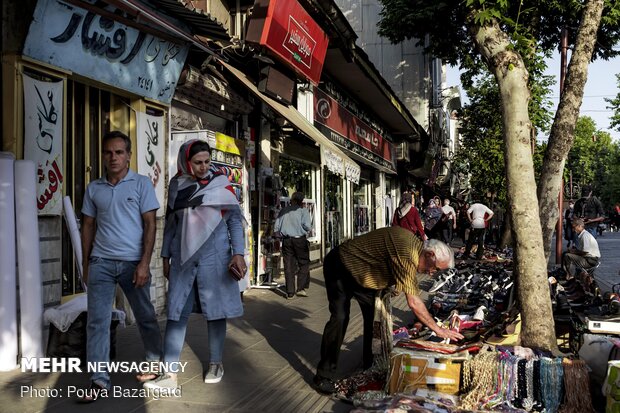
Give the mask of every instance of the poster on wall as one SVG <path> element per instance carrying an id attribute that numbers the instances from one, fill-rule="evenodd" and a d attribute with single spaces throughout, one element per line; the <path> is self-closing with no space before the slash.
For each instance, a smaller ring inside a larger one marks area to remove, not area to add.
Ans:
<path id="1" fill-rule="evenodd" d="M 315 209 L 315 201 L 311 199 L 304 199 L 302 203 L 302 207 L 308 209 L 311 219 L 311 226 L 312 228 L 307 237 L 309 241 L 318 241 L 316 228 Z"/>
<path id="2" fill-rule="evenodd" d="M 357 236 L 361 235 L 370 231 L 370 220 L 369 207 L 366 205 L 362 205 L 354 204 L 354 235 Z"/>
<path id="3" fill-rule="evenodd" d="M 153 184 L 160 207 L 157 211 L 157 216 L 163 216 L 165 211 L 164 194 L 164 189 L 165 181 L 164 172 L 162 168 L 164 164 L 165 126 L 163 116 L 154 116 L 141 112 L 137 112 L 137 149 L 138 171 L 140 174 L 148 176 Z"/>
<path id="4" fill-rule="evenodd" d="M 62 211 L 63 160 L 62 156 L 63 142 L 63 96 L 64 88 L 63 81 L 51 82 L 41 81 L 24 74 L 23 78 L 24 92 L 24 159 L 34 161 L 37 169 L 37 208 L 39 215 L 60 215 Z"/>

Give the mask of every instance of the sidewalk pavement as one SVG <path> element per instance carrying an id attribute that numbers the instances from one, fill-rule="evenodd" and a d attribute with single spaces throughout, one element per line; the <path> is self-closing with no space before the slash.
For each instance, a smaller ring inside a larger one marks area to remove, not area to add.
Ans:
<path id="1" fill-rule="evenodd" d="M 178 374 L 183 397 L 154 400 L 141 397 L 110 397 L 91 404 L 79 404 L 68 394 L 74 387 L 81 388 L 89 384 L 88 373 L 23 373 L 19 370 L 0 374 L 0 412 L 58 412 L 69 413 L 86 411 L 93 412 L 240 412 L 349 412 L 353 405 L 317 393 L 311 386 L 319 356 L 322 332 L 329 315 L 322 273 L 320 269 L 312 271 L 309 297 L 296 297 L 289 301 L 273 290 L 253 289 L 244 293 L 245 316 L 229 321 L 224 356 L 224 377 L 219 384 L 204 384 L 203 379 L 208 360 L 207 327 L 201 315 L 191 315 L 181 359 L 188 362 L 185 372 Z M 340 358 L 340 370 L 343 376 L 361 368 L 362 340 L 362 317 L 357 304 L 352 302 L 350 322 Z M 141 361 L 143 356 L 142 343 L 136 325 L 117 329 L 117 361 Z M 131 373 L 113 373 L 112 384 L 125 391 L 138 391 L 142 387 Z M 403 298 L 398 297 L 396 308 L 404 306 L 402 312 L 395 308 L 395 319 L 399 315 L 411 318 Z M 58 389 L 57 397 L 45 397 L 54 389 Z M 163 334 L 165 327 L 165 319 L 160 322 Z"/>

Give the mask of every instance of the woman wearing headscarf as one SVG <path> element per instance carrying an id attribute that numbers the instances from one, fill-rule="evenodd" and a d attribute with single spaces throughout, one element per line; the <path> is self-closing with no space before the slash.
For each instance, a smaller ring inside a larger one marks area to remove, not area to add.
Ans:
<path id="1" fill-rule="evenodd" d="M 399 226 L 412 232 L 423 240 L 427 239 L 417 208 L 413 204 L 413 195 L 409 192 L 403 192 L 402 198 L 393 218 L 392 226 Z"/>
<path id="2" fill-rule="evenodd" d="M 239 292 L 238 282 L 246 272 L 244 257 L 244 219 L 233 189 L 224 173 L 211 165 L 211 149 L 205 141 L 191 140 L 181 146 L 177 160 L 178 172 L 170 181 L 165 226 L 161 256 L 163 257 L 164 275 L 169 281 L 167 301 L 168 312 L 164 346 L 164 364 L 173 368 L 179 360 L 185 336 L 188 319 L 193 309 L 198 309 L 207 320 L 210 360 L 209 367 L 204 379 L 205 383 L 218 383 L 223 377 L 222 355 L 226 332 L 226 319 L 243 315 L 243 309 Z M 177 388 L 177 370 L 160 375 L 157 379 L 143 384 L 148 388 Z"/>

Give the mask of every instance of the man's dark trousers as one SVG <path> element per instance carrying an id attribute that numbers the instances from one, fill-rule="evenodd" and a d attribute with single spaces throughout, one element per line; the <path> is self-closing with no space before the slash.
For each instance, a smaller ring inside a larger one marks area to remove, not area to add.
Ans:
<path id="1" fill-rule="evenodd" d="M 287 294 L 293 294 L 297 291 L 309 288 L 309 265 L 310 261 L 309 254 L 309 245 L 305 236 L 297 238 L 291 237 L 284 237 L 282 244 L 282 253 L 284 264 L 285 278 Z M 296 285 L 296 278 L 297 280 L 297 288 Z"/>
<path id="2" fill-rule="evenodd" d="M 485 234 L 486 228 L 471 228 L 469 236 L 468 241 L 466 245 L 466 249 L 464 254 L 467 259 L 472 249 L 474 242 L 477 242 L 477 246 L 476 257 L 479 260 L 483 259 L 484 249 Z"/>
<path id="3" fill-rule="evenodd" d="M 336 379 L 337 368 L 340 351 L 349 321 L 351 299 L 354 297 L 359 302 L 363 318 L 363 368 L 371 368 L 373 359 L 372 350 L 372 340 L 375 298 L 377 290 L 365 288 L 358 284 L 343 264 L 339 255 L 338 248 L 335 248 L 325 257 L 323 271 L 331 316 L 325 327 L 322 339 L 321 350 L 321 357 L 317 369 L 317 376 L 323 378 Z"/>

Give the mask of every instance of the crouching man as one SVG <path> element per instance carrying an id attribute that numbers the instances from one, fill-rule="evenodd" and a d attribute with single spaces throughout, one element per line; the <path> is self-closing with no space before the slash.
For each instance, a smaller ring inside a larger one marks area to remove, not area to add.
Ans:
<path id="1" fill-rule="evenodd" d="M 586 271 L 598 265 L 601 256 L 598 244 L 594 236 L 585 229 L 584 219 L 575 217 L 572 221 L 572 227 L 576 237 L 574 245 L 562 254 L 562 267 L 566 272 L 568 279 L 578 275 L 580 271 Z M 576 271 L 571 271 L 574 266 Z"/>
<path id="2" fill-rule="evenodd" d="M 394 285 L 396 292 L 405 292 L 408 305 L 419 320 L 440 337 L 458 341 L 464 337 L 460 333 L 440 327 L 431 316 L 419 294 L 417 274 L 425 272 L 433 274 L 437 270 L 447 269 L 454 266 L 454 254 L 449 246 L 439 240 L 430 240 L 425 243 L 409 231 L 400 227 L 390 227 L 376 230 L 348 241 L 330 251 L 324 260 L 323 271 L 331 316 L 324 329 L 321 347 L 321 356 L 314 381 L 316 389 L 323 393 L 332 393 L 336 391 L 334 380 L 336 375 L 340 350 L 346 331 L 349 319 L 351 299 L 354 297 L 359 302 L 363 317 L 363 365 L 365 369 L 371 367 L 373 360 L 371 344 L 372 338 L 375 297 L 379 291 Z"/>

